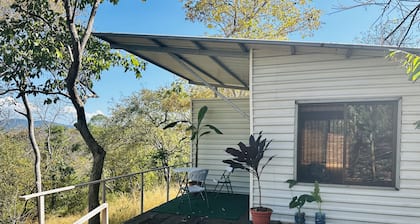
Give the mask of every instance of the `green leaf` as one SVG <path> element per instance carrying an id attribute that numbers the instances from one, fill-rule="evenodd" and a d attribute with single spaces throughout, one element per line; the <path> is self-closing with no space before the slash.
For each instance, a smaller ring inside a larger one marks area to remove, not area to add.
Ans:
<path id="1" fill-rule="evenodd" d="M 416 129 L 420 129 L 420 119 L 418 122 L 417 120 L 414 124 L 416 125 Z"/>
<path id="2" fill-rule="evenodd" d="M 166 129 L 175 127 L 179 122 L 180 121 L 177 121 L 170 123 L 163 128 L 165 130 Z"/>
<path id="3" fill-rule="evenodd" d="M 211 131 L 207 131 L 202 133 L 198 136 L 200 137 L 211 133 Z"/>
<path id="4" fill-rule="evenodd" d="M 290 189 L 298 183 L 297 181 L 293 179 L 290 179 L 285 182 L 289 184 L 289 187 Z"/>
<path id="5" fill-rule="evenodd" d="M 206 113 L 208 109 L 208 107 L 206 106 L 204 106 L 200 108 L 198 115 L 198 123 L 197 127 L 200 127 L 200 125 L 202 121 L 203 120 Z"/>
<path id="6" fill-rule="evenodd" d="M 190 126 L 184 130 L 188 131 L 193 131 L 193 133 L 196 129 L 195 126 L 192 125 Z"/>
<path id="7" fill-rule="evenodd" d="M 133 66 L 138 67 L 140 66 L 140 63 L 137 57 L 131 54 L 130 55 L 130 60 Z"/>
<path id="8" fill-rule="evenodd" d="M 213 130 L 218 134 L 223 134 L 219 129 L 212 125 L 204 125 L 206 126 Z"/>
<path id="9" fill-rule="evenodd" d="M 197 136 L 197 132 L 193 132 L 190 139 L 192 142 Z"/>

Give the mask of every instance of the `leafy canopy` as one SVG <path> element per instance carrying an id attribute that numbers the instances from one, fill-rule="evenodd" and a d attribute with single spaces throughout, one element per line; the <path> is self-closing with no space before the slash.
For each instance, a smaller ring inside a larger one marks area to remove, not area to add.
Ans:
<path id="1" fill-rule="evenodd" d="M 19 89 L 24 89 L 25 93 L 36 95 L 45 94 L 50 96 L 46 103 L 56 102 L 61 97 L 71 98 L 66 91 L 66 78 L 74 57 L 69 51 L 72 44 L 70 35 L 66 29 L 66 19 L 62 12 L 65 11 L 57 5 L 51 5 L 51 1 L 45 0 L 33 1 L 15 0 L 10 7 L 10 11 L 4 15 L 4 19 L 0 20 L 0 72 L 3 83 L 3 90 L 0 94 L 4 94 Z M 77 89 L 83 100 L 97 96 L 93 89 L 94 80 L 100 80 L 102 72 L 109 69 L 113 66 L 122 66 L 127 70 L 133 71 L 137 77 L 141 77 L 140 71 L 145 68 L 145 64 L 132 55 L 124 55 L 117 51 L 112 51 L 108 44 L 92 36 L 87 43 L 86 49 L 83 53 L 84 59 L 81 64 L 81 68 L 77 82 Z M 80 11 L 86 8 L 91 1 L 81 1 L 78 6 Z M 75 27 L 81 35 L 84 31 L 84 24 L 79 24 Z"/>
<path id="2" fill-rule="evenodd" d="M 320 17 L 321 11 L 312 7 L 309 0 L 290 1 L 280 0 L 183 0 L 187 20 L 204 23 L 208 28 L 215 29 L 217 36 L 244 38 L 269 39 L 286 39 L 288 34 L 294 32 L 299 32 L 304 37 L 312 34 L 312 31 L 318 29 L 320 25 Z"/>

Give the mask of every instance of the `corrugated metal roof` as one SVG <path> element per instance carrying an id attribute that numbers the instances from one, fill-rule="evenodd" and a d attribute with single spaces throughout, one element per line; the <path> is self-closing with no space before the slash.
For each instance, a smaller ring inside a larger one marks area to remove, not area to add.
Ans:
<path id="1" fill-rule="evenodd" d="M 319 52 L 340 54 L 349 57 L 355 54 L 366 54 L 374 56 L 385 56 L 388 51 L 396 48 L 391 46 L 360 45 L 348 44 L 303 42 L 263 40 L 235 39 L 200 37 L 170 36 L 156 35 L 126 34 L 106 33 L 95 33 L 94 35 L 99 38 L 110 43 L 112 48 L 125 50 L 140 57 L 145 60 L 188 80 L 193 84 L 204 85 L 204 81 L 214 86 L 219 87 L 242 89 L 248 89 L 249 85 L 249 49 L 265 49 L 286 55 L 301 54 L 307 54 L 315 52 Z M 406 48 L 402 50 L 420 54 L 420 49 L 412 48 Z"/>

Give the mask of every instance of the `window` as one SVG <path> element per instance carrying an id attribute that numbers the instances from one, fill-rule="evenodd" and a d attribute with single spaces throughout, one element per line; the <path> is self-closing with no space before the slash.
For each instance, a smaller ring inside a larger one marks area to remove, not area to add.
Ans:
<path id="1" fill-rule="evenodd" d="M 328 103 L 304 104 L 298 104 L 298 153 L 297 180 L 303 182 L 313 182 L 317 180 L 322 183 L 376 186 L 395 186 L 396 164 L 397 117 L 398 101 L 376 101 L 374 102 Z"/>

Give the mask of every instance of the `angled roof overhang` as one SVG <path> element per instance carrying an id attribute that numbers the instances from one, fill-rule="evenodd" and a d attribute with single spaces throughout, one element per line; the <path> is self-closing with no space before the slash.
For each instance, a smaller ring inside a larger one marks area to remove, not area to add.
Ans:
<path id="1" fill-rule="evenodd" d="M 123 49 L 172 73 L 186 79 L 192 84 L 205 85 L 209 84 L 216 87 L 221 87 L 239 89 L 249 89 L 250 49 L 265 49 L 278 52 L 285 55 L 304 54 L 311 54 L 315 52 L 330 53 L 349 57 L 359 54 L 367 56 L 378 56 L 383 57 L 390 49 L 394 49 L 397 47 L 385 46 L 359 45 L 345 44 L 280 41 L 237 39 L 193 37 L 129 34 L 103 33 L 95 33 L 94 35 L 99 38 L 110 43 L 111 47 L 115 49 Z M 412 48 L 406 50 L 413 53 L 420 53 L 420 49 Z"/>
<path id="2" fill-rule="evenodd" d="M 110 43 L 111 47 L 115 49 L 123 49 L 172 73 L 186 79 L 192 84 L 204 85 L 204 81 L 215 87 L 222 87 L 240 89 L 248 89 L 248 84 L 249 68 L 248 64 L 249 60 L 249 49 L 240 43 L 221 41 L 217 39 L 207 38 L 176 37 L 170 36 L 142 35 L 102 33 L 95 33 L 94 35 Z M 202 79 L 196 78 L 198 74 Z"/>

